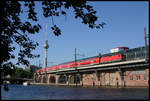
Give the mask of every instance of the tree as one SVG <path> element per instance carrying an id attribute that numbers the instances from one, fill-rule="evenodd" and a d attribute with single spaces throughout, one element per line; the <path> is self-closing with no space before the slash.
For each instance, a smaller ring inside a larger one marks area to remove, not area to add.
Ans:
<path id="1" fill-rule="evenodd" d="M 16 67 L 16 68 L 12 70 L 12 75 L 10 75 L 14 78 L 27 78 L 31 79 L 32 77 L 32 73 L 28 72 L 29 71 L 24 70 L 21 68 Z"/>
<path id="2" fill-rule="evenodd" d="M 42 28 L 38 23 L 33 25 L 32 25 L 30 21 L 38 22 L 37 13 L 36 11 L 35 13 L 35 1 L 12 1 L 0 0 L 0 8 L 1 6 L 0 12 L 1 16 L 0 17 L 0 36 L 1 50 L 0 55 L 1 53 L 0 63 L 2 68 L 5 69 L 6 73 L 9 73 L 6 68 L 11 67 L 15 67 L 15 65 L 21 65 L 19 64 L 28 65 L 29 63 L 28 58 L 36 58 L 40 56 L 37 54 L 31 54 L 32 50 L 35 50 L 38 45 L 38 43 L 31 40 L 28 36 L 29 34 L 33 34 L 38 33 L 41 28 Z M 42 2 L 41 0 L 43 11 L 43 16 L 47 18 L 48 17 L 52 17 L 52 21 L 54 17 L 62 15 L 66 16 L 67 15 L 66 10 L 73 8 L 74 12 L 74 15 L 75 19 L 81 19 L 81 23 L 86 24 L 91 28 L 95 28 L 99 29 L 103 28 L 103 27 L 105 23 L 103 22 L 100 24 L 96 24 L 98 17 L 94 14 L 96 14 L 96 12 L 91 5 L 87 5 L 86 0 L 74 0 L 58 1 L 54 1 L 48 0 L 50 1 L 43 0 Z M 14 59 L 16 56 L 12 53 L 15 49 L 16 48 L 11 45 L 15 43 L 20 46 L 20 50 L 18 54 L 18 62 L 15 64 L 10 61 L 10 59 Z M 53 22 L 53 26 L 51 26 L 51 30 L 53 30 L 54 35 L 58 36 L 61 35 L 61 29 Z M 23 12 L 27 14 L 28 15 L 27 19 L 29 20 L 24 22 L 23 22 L 19 15 L 23 13 Z M 27 12 L 23 9 L 21 7 L 23 4 L 28 10 Z"/>

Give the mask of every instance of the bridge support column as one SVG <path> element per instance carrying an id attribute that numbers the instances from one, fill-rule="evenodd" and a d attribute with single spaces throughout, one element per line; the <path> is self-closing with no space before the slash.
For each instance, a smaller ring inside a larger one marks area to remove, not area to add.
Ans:
<path id="1" fill-rule="evenodd" d="M 50 84 L 50 78 L 51 74 L 50 73 L 47 77 L 47 84 Z"/>
<path id="2" fill-rule="evenodd" d="M 83 86 L 83 74 L 80 74 L 80 85 Z"/>
<path id="3" fill-rule="evenodd" d="M 101 72 L 95 71 L 92 76 L 92 78 L 93 86 L 100 86 L 100 73 Z"/>
<path id="4" fill-rule="evenodd" d="M 41 75 L 41 82 L 40 82 L 42 85 L 43 81 L 43 75 Z"/>
<path id="5" fill-rule="evenodd" d="M 79 85 L 83 85 L 82 80 L 82 73 L 81 75 L 78 71 L 78 73 L 74 74 L 74 83 L 76 86 Z"/>
<path id="6" fill-rule="evenodd" d="M 56 80 L 55 84 L 58 85 L 59 83 L 58 84 L 59 75 L 56 74 L 55 76 L 55 80 Z"/>
<path id="7" fill-rule="evenodd" d="M 125 71 L 119 68 L 120 69 L 118 69 L 120 74 L 121 80 L 121 86 L 125 87 Z"/>
<path id="8" fill-rule="evenodd" d="M 69 75 L 65 74 L 66 78 L 66 84 L 69 85 Z"/>
<path id="9" fill-rule="evenodd" d="M 37 83 L 38 81 L 38 74 L 36 73 L 34 73 L 33 78 L 34 81 L 32 82 Z"/>
<path id="10" fill-rule="evenodd" d="M 96 80 L 96 73 L 97 72 L 93 73 L 92 78 L 93 86 L 95 86 Z"/>
<path id="11" fill-rule="evenodd" d="M 77 87 L 77 78 L 78 74 L 75 74 L 75 83 Z"/>
<path id="12" fill-rule="evenodd" d="M 101 76 L 100 72 L 96 71 L 96 75 L 98 82 L 98 86 L 101 86 Z"/>

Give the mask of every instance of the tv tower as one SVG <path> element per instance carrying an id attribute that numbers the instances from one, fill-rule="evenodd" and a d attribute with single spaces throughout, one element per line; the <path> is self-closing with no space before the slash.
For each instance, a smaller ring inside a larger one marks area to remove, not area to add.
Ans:
<path id="1" fill-rule="evenodd" d="M 47 50 L 49 47 L 48 42 L 48 38 L 47 27 L 47 23 L 46 25 L 46 38 L 44 39 L 46 39 L 44 44 L 45 54 L 44 64 L 44 68 L 48 67 L 47 66 Z"/>

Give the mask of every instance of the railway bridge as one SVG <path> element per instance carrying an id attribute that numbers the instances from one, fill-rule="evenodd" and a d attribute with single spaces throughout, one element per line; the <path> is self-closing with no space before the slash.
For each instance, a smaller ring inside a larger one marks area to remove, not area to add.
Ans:
<path id="1" fill-rule="evenodd" d="M 148 87 L 149 85 L 149 68 L 148 53 L 146 55 L 144 51 L 142 52 L 144 53 L 137 54 L 139 53 L 135 52 L 129 57 L 131 58 L 127 57 L 125 58 L 129 58 L 125 60 L 127 61 L 112 62 L 100 64 L 90 65 L 86 65 L 79 68 L 79 67 L 70 68 L 58 69 L 50 71 L 47 71 L 39 73 L 35 73 L 34 76 L 34 82 L 38 84 L 55 85 L 67 85 L 86 86 L 135 86 L 141 86 Z"/>

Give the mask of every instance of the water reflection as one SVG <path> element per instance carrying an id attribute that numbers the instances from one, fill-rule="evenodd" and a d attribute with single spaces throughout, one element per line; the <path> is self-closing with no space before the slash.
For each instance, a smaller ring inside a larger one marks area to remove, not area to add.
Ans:
<path id="1" fill-rule="evenodd" d="M 17 85 L 10 85 L 8 86 L 10 90 L 7 92 L 3 90 L 3 87 L 1 87 L 2 99 L 3 100 L 40 100 L 53 100 L 51 99 L 60 100 L 85 100 L 87 99 L 91 100 L 95 99 L 102 100 L 148 100 L 148 88 L 94 88 L 76 87 L 58 86 L 50 86 L 32 85 L 27 86 Z"/>

